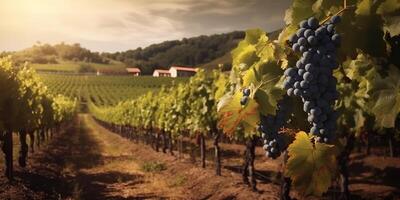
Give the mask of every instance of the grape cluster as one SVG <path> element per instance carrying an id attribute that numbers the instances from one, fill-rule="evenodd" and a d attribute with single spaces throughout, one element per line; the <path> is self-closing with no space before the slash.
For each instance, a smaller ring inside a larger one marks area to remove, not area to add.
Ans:
<path id="1" fill-rule="evenodd" d="M 337 68 L 338 64 L 336 60 L 336 49 L 340 44 L 340 35 L 335 32 L 335 25 L 340 22 L 340 16 L 333 16 L 327 23 L 320 25 L 318 20 L 313 17 L 301 22 L 299 30 L 288 40 L 294 52 L 301 53 L 301 58 L 296 62 L 296 66 L 288 68 L 284 73 L 286 77 L 284 84 L 288 96 L 297 96 L 302 98 L 303 104 L 303 110 L 308 113 L 308 121 L 312 126 L 309 132 L 315 135 L 318 142 L 328 143 L 333 139 L 336 126 L 337 113 L 333 110 L 332 106 L 338 97 L 338 93 L 336 89 L 337 80 L 333 75 L 333 70 Z"/>
<path id="2" fill-rule="evenodd" d="M 266 156 L 274 159 L 280 156 L 281 152 L 286 148 L 285 142 L 282 135 L 278 133 L 279 129 L 285 124 L 288 114 L 290 113 L 287 106 L 284 97 L 284 99 L 279 102 L 277 106 L 278 108 L 275 116 L 271 115 L 266 116 L 262 115 L 260 117 L 260 122 L 259 131 L 262 132 L 262 137 L 264 145 L 263 148 L 266 152 Z"/>
<path id="3" fill-rule="evenodd" d="M 251 92 L 249 88 L 244 88 L 242 92 L 243 92 L 243 96 L 240 101 L 240 104 L 243 106 L 247 104 L 248 100 L 249 97 Z"/>

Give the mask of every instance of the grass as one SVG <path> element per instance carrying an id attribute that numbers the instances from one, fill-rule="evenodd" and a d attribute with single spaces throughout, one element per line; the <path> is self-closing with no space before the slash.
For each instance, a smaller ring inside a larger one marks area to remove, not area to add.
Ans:
<path id="1" fill-rule="evenodd" d="M 173 187 L 178 187 L 184 185 L 187 181 L 187 177 L 183 175 L 179 175 L 181 174 L 177 175 L 176 175 L 174 179 L 170 182 L 170 186 Z"/>
<path id="2" fill-rule="evenodd" d="M 140 169 L 144 172 L 159 172 L 167 169 L 166 165 L 164 163 L 151 161 L 152 162 L 144 162 L 140 167 Z"/>

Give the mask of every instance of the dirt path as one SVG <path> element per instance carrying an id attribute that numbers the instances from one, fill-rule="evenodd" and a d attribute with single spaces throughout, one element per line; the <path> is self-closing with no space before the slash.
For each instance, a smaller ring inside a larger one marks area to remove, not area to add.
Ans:
<path id="1" fill-rule="evenodd" d="M 133 150 L 129 141 L 122 138 L 99 127 L 89 115 L 79 115 L 75 124 L 70 130 L 56 138 L 41 151 L 35 154 L 30 160 L 30 164 L 27 169 L 19 170 L 16 171 L 16 180 L 13 184 L 9 185 L 3 181 L 1 185 L 5 186 L 0 191 L 0 199 L 166 199 L 178 199 L 182 198 L 180 192 L 174 188 L 168 187 L 164 180 L 160 178 L 154 173 L 146 173 L 141 170 L 141 166 L 137 163 L 132 155 Z"/>
<path id="2" fill-rule="evenodd" d="M 123 138 L 99 125 L 91 116 L 80 114 L 76 119 L 63 133 L 57 135 L 28 158 L 28 165 L 27 169 L 21 169 L 15 162 L 16 170 L 16 180 L 10 185 L 2 175 L 4 169 L 0 166 L 0 199 L 86 199 L 90 200 L 103 199 L 279 199 L 279 176 L 280 160 L 267 160 L 259 151 L 256 163 L 259 192 L 253 192 L 242 183 L 240 172 L 240 157 L 229 155 L 231 154 L 240 155 L 243 147 L 239 145 L 222 144 L 230 151 L 223 152 L 223 168 L 221 177 L 215 177 L 211 159 L 207 163 L 207 168 L 203 169 L 186 154 L 184 159 L 164 153 L 156 152 L 147 145 L 135 143 Z M 399 173 L 398 166 L 400 159 L 392 159 L 376 157 L 355 158 L 351 167 L 358 166 L 358 174 L 353 174 L 351 188 L 353 193 L 361 195 L 354 199 L 395 199 L 399 198 L 397 177 Z M 369 174 L 360 169 L 368 169 Z"/>

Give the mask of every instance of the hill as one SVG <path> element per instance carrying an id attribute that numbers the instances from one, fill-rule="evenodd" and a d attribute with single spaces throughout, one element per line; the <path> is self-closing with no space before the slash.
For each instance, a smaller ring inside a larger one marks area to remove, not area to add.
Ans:
<path id="1" fill-rule="evenodd" d="M 9 54 L 13 55 L 15 61 L 20 64 L 26 62 L 30 62 L 35 69 L 42 72 L 95 72 L 98 70 L 108 73 L 117 74 L 125 73 L 125 67 L 139 67 L 144 75 L 151 75 L 156 68 L 167 69 L 172 65 L 177 65 L 199 67 L 209 69 L 215 68 L 220 64 L 224 65 L 224 70 L 229 70 L 231 67 L 231 57 L 230 53 L 244 37 L 244 31 L 236 31 L 228 33 L 217 34 L 206 36 L 205 35 L 179 40 L 166 41 L 143 48 L 140 47 L 133 50 L 112 53 L 102 52 L 93 52 L 83 47 L 79 44 L 70 44 L 62 43 L 53 45 L 38 43 L 29 48 L 15 52 L 6 52 L 0 53 L 0 56 Z M 276 39 L 280 30 L 268 34 L 271 39 Z"/>
<path id="2" fill-rule="evenodd" d="M 199 66 L 208 63 L 230 52 L 244 36 L 244 32 L 240 31 L 230 32 L 231 33 L 218 34 L 207 36 L 201 36 L 190 38 L 184 38 L 181 40 L 166 41 L 158 44 L 154 44 L 144 48 L 139 48 L 122 52 L 110 53 L 104 53 L 104 56 L 111 59 L 123 62 L 129 66 L 140 67 L 143 74 L 151 74 L 155 68 L 167 69 L 170 65 Z"/>

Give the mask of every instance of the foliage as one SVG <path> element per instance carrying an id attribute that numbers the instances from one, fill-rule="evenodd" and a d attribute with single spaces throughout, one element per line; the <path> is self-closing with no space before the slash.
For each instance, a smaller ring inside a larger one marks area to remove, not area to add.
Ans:
<path id="1" fill-rule="evenodd" d="M 29 48 L 25 49 L 21 51 L 9 53 L 13 55 L 14 59 L 17 64 L 21 64 L 25 62 L 35 63 L 42 64 L 55 64 L 65 60 L 78 62 L 79 61 L 96 63 L 107 64 L 111 61 L 108 59 L 96 52 L 92 52 L 89 50 L 82 47 L 78 43 L 70 45 L 71 44 L 62 43 L 53 45 L 47 44 L 41 44 L 40 42 Z"/>
<path id="2" fill-rule="evenodd" d="M 254 130 L 258 123 L 255 115 L 275 115 L 276 102 L 282 98 L 281 82 L 284 69 L 288 66 L 293 66 L 300 55 L 294 53 L 286 46 L 288 38 L 298 30 L 297 24 L 303 20 L 313 16 L 322 21 L 327 17 L 335 14 L 342 10 L 342 22 L 338 25 L 337 32 L 342 35 L 342 46 L 338 51 L 339 57 L 338 61 L 339 67 L 334 73 L 337 80 L 337 89 L 341 93 L 335 107 L 341 114 L 337 122 L 339 127 L 338 131 L 341 137 L 347 137 L 352 134 L 360 133 L 361 131 L 394 127 L 399 113 L 399 76 L 396 56 L 399 51 L 398 41 L 399 7 L 395 1 L 389 0 L 374 1 L 366 0 L 349 0 L 346 9 L 342 1 L 319 0 L 315 1 L 294 0 L 285 17 L 286 27 L 282 30 L 277 41 L 269 41 L 262 30 L 250 30 L 246 32 L 246 36 L 232 52 L 233 62 L 229 83 L 230 87 L 222 98 L 218 107 L 221 116 L 220 125 L 228 135 L 239 134 L 243 131 L 243 125 L 250 121 L 254 129 L 247 129 L 245 135 L 258 135 Z M 289 159 L 287 167 L 287 175 L 293 179 L 295 188 L 307 195 L 322 195 L 328 188 L 335 173 L 335 158 L 336 152 L 333 147 L 313 142 L 311 138 L 305 133 L 301 131 L 289 148 Z M 300 109 L 294 107 L 299 104 L 293 101 L 292 117 L 284 127 L 294 129 L 303 128 L 299 120 L 305 113 Z M 251 89 L 250 99 L 242 108 L 240 104 L 243 89 Z M 242 110 L 246 110 L 247 106 L 251 106 L 253 115 L 233 115 Z M 317 166 L 321 171 L 310 170 L 310 166 Z M 366 122 L 372 119 L 376 121 L 375 126 Z M 312 160 L 306 160 L 313 154 L 318 155 Z"/>
<path id="3" fill-rule="evenodd" d="M 37 76 L 35 72 L 27 66 L 20 68 L 16 68 L 10 57 L 5 57 L 0 59 L 0 76 L 1 84 L 0 91 L 2 94 L 0 98 L 0 110 L 2 114 L 0 117 L 0 131 L 10 131 L 33 130 L 41 128 L 50 128 L 66 120 L 70 120 L 75 112 L 76 110 L 76 102 L 61 96 L 54 96 L 47 91 L 47 89 Z"/>
<path id="4" fill-rule="evenodd" d="M 311 137 L 305 132 L 300 132 L 296 134 L 296 139 L 288 148 L 288 153 L 289 157 L 286 168 L 285 175 L 290 177 L 293 182 L 293 186 L 304 195 L 312 195 L 321 196 L 329 187 L 334 176 L 336 168 L 336 157 L 337 152 L 334 145 L 330 145 L 322 143 L 314 143 Z"/>
<path id="5" fill-rule="evenodd" d="M 283 73 L 282 68 L 286 68 L 287 60 L 282 46 L 276 42 L 270 41 L 265 32 L 258 29 L 254 29 L 246 32 L 246 36 L 244 40 L 239 43 L 237 48 L 232 51 L 233 62 L 233 66 L 230 77 L 230 82 L 232 85 L 231 90 L 223 97 L 218 106 L 221 118 L 220 125 L 223 129 L 225 133 L 232 136 L 234 133 L 241 134 L 237 129 L 244 128 L 244 135 L 246 138 L 258 134 L 256 130 L 259 120 L 259 114 L 275 114 L 277 103 L 282 97 L 284 93 L 280 85 L 280 80 Z M 242 107 L 239 102 L 242 96 L 242 91 L 245 87 L 251 90 L 251 95 L 248 103 Z"/>
<path id="6" fill-rule="evenodd" d="M 175 137 L 181 136 L 189 130 L 192 135 L 204 134 L 205 135 L 217 131 L 217 115 L 216 110 L 217 100 L 215 97 L 218 91 L 224 90 L 226 86 L 222 80 L 226 79 L 225 75 L 219 71 L 207 72 L 200 70 L 191 78 L 188 84 L 181 83 L 170 88 L 163 87 L 157 92 L 150 92 L 135 99 L 121 102 L 114 106 L 97 106 L 91 102 L 89 105 L 89 110 L 96 118 L 102 121 L 117 125 L 128 125 L 140 129 L 155 130 L 160 133 L 168 133 Z"/>

